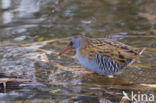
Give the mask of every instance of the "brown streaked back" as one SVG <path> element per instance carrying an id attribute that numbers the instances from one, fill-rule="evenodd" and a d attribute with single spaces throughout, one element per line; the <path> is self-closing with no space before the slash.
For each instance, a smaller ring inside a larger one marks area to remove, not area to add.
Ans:
<path id="1" fill-rule="evenodd" d="M 121 68 L 121 69 L 126 66 L 132 61 L 138 57 L 139 55 L 143 50 L 144 49 L 136 48 L 132 47 L 124 44 L 117 41 L 114 41 L 110 39 L 102 38 L 96 38 L 94 39 L 82 36 L 78 36 L 78 38 L 80 38 L 82 42 L 82 45 L 80 49 L 80 54 L 81 52 L 82 56 L 88 56 L 89 60 L 95 59 L 96 57 L 96 55 L 98 55 L 111 58 L 112 59 L 116 62 L 118 63 Z"/>

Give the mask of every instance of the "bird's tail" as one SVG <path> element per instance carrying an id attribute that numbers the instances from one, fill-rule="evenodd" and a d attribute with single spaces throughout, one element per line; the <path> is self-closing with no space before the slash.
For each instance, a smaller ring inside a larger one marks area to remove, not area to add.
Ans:
<path id="1" fill-rule="evenodd" d="M 140 49 L 139 54 L 140 55 L 144 52 L 146 48 L 142 48 L 144 49 Z"/>
<path id="2" fill-rule="evenodd" d="M 146 48 L 144 48 L 143 49 L 141 48 L 141 49 L 139 49 L 138 54 L 140 56 L 145 51 Z M 129 63 L 127 65 L 131 65 L 135 61 L 135 59 L 133 59 L 131 61 L 129 61 Z M 137 59 L 137 58 L 136 59 Z"/>

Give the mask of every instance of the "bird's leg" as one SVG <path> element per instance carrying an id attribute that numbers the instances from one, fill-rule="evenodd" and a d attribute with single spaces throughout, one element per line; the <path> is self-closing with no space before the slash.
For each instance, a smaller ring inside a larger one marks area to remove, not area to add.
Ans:
<path id="1" fill-rule="evenodd" d="M 92 71 L 85 68 L 75 68 L 74 71 L 78 71 L 83 73 L 86 74 L 91 74 L 96 73 Z"/>

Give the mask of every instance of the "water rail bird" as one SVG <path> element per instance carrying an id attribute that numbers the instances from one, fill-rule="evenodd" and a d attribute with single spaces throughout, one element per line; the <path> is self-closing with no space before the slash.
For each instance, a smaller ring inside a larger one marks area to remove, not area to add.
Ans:
<path id="1" fill-rule="evenodd" d="M 126 45 L 117 41 L 105 38 L 91 38 L 78 35 L 80 36 L 74 36 L 68 45 L 60 54 L 61 55 L 68 50 L 73 49 L 77 50 L 76 51 L 76 57 L 81 65 L 83 66 L 81 67 L 88 69 L 101 75 L 103 75 L 110 76 L 120 72 L 121 70 L 125 68 L 135 60 L 144 50 L 145 49 L 136 48 Z"/>

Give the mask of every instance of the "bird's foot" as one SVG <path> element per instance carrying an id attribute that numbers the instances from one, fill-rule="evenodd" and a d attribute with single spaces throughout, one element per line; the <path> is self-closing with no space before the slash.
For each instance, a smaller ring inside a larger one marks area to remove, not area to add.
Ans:
<path id="1" fill-rule="evenodd" d="M 92 71 L 85 68 L 75 68 L 74 71 L 82 72 L 84 74 L 91 74 L 96 73 Z"/>

